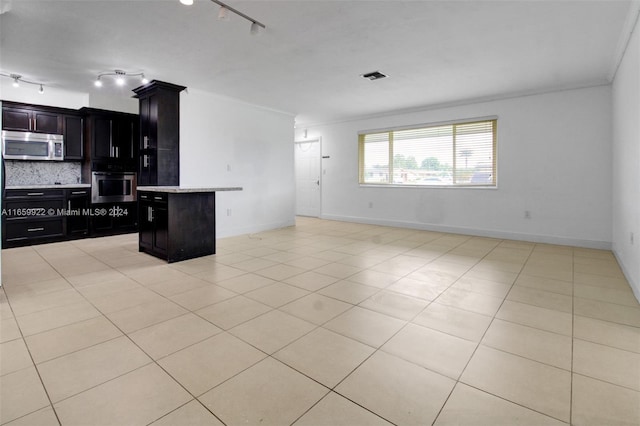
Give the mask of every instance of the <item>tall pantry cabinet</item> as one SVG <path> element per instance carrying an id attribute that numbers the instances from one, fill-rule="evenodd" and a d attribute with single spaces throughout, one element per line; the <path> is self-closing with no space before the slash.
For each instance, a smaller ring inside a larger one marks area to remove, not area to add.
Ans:
<path id="1" fill-rule="evenodd" d="M 179 100 L 180 93 L 186 87 L 154 80 L 146 85 L 134 89 L 135 97 L 139 99 L 140 113 L 140 138 L 139 161 L 137 182 L 139 186 L 179 186 L 179 132 L 180 110 Z"/>

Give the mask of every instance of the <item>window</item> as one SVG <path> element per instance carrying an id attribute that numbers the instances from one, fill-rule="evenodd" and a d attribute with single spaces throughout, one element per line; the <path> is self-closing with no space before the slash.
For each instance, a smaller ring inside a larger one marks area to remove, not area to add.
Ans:
<path id="1" fill-rule="evenodd" d="M 496 187 L 496 133 L 497 119 L 477 121 L 380 131 L 364 132 L 359 135 L 359 180 L 361 184 L 411 186 L 468 186 Z"/>

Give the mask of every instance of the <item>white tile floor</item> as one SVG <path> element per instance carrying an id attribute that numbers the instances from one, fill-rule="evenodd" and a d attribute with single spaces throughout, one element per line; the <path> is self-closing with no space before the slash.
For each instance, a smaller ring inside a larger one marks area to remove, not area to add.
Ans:
<path id="1" fill-rule="evenodd" d="M 318 425 L 513 425 L 517 424 L 640 425 L 640 309 L 611 252 L 303 218 L 298 218 L 297 227 L 219 240 L 217 255 L 169 265 L 137 251 L 137 234 L 3 250 L 3 289 L 0 293 L 0 423 L 15 425 Z"/>

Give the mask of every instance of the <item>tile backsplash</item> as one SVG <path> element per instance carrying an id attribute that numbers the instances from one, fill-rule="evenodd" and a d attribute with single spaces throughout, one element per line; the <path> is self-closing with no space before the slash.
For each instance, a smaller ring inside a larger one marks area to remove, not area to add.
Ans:
<path id="1" fill-rule="evenodd" d="M 81 162 L 70 162 L 5 160 L 6 186 L 29 185 L 42 185 L 59 183 L 62 184 L 72 184 L 81 183 Z"/>

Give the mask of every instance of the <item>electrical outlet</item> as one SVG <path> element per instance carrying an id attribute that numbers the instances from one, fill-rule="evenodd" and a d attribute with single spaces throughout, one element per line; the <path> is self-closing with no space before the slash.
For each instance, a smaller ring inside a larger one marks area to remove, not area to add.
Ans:
<path id="1" fill-rule="evenodd" d="M 227 209 L 227 216 L 231 216 L 232 212 L 232 211 L 231 209 Z"/>
<path id="2" fill-rule="evenodd" d="M 373 208 L 373 202 L 369 202 L 368 206 L 369 208 Z"/>
<path id="3" fill-rule="evenodd" d="M 527 219 L 531 219 L 531 212 L 529 210 L 525 210 L 524 213 L 524 218 Z"/>
<path id="4" fill-rule="evenodd" d="M 632 232 L 630 232 L 630 244 L 633 245 L 634 245 L 634 233 Z"/>
<path id="5" fill-rule="evenodd" d="M 230 164 L 227 164 L 227 171 L 230 172 L 231 171 L 231 167 Z"/>

